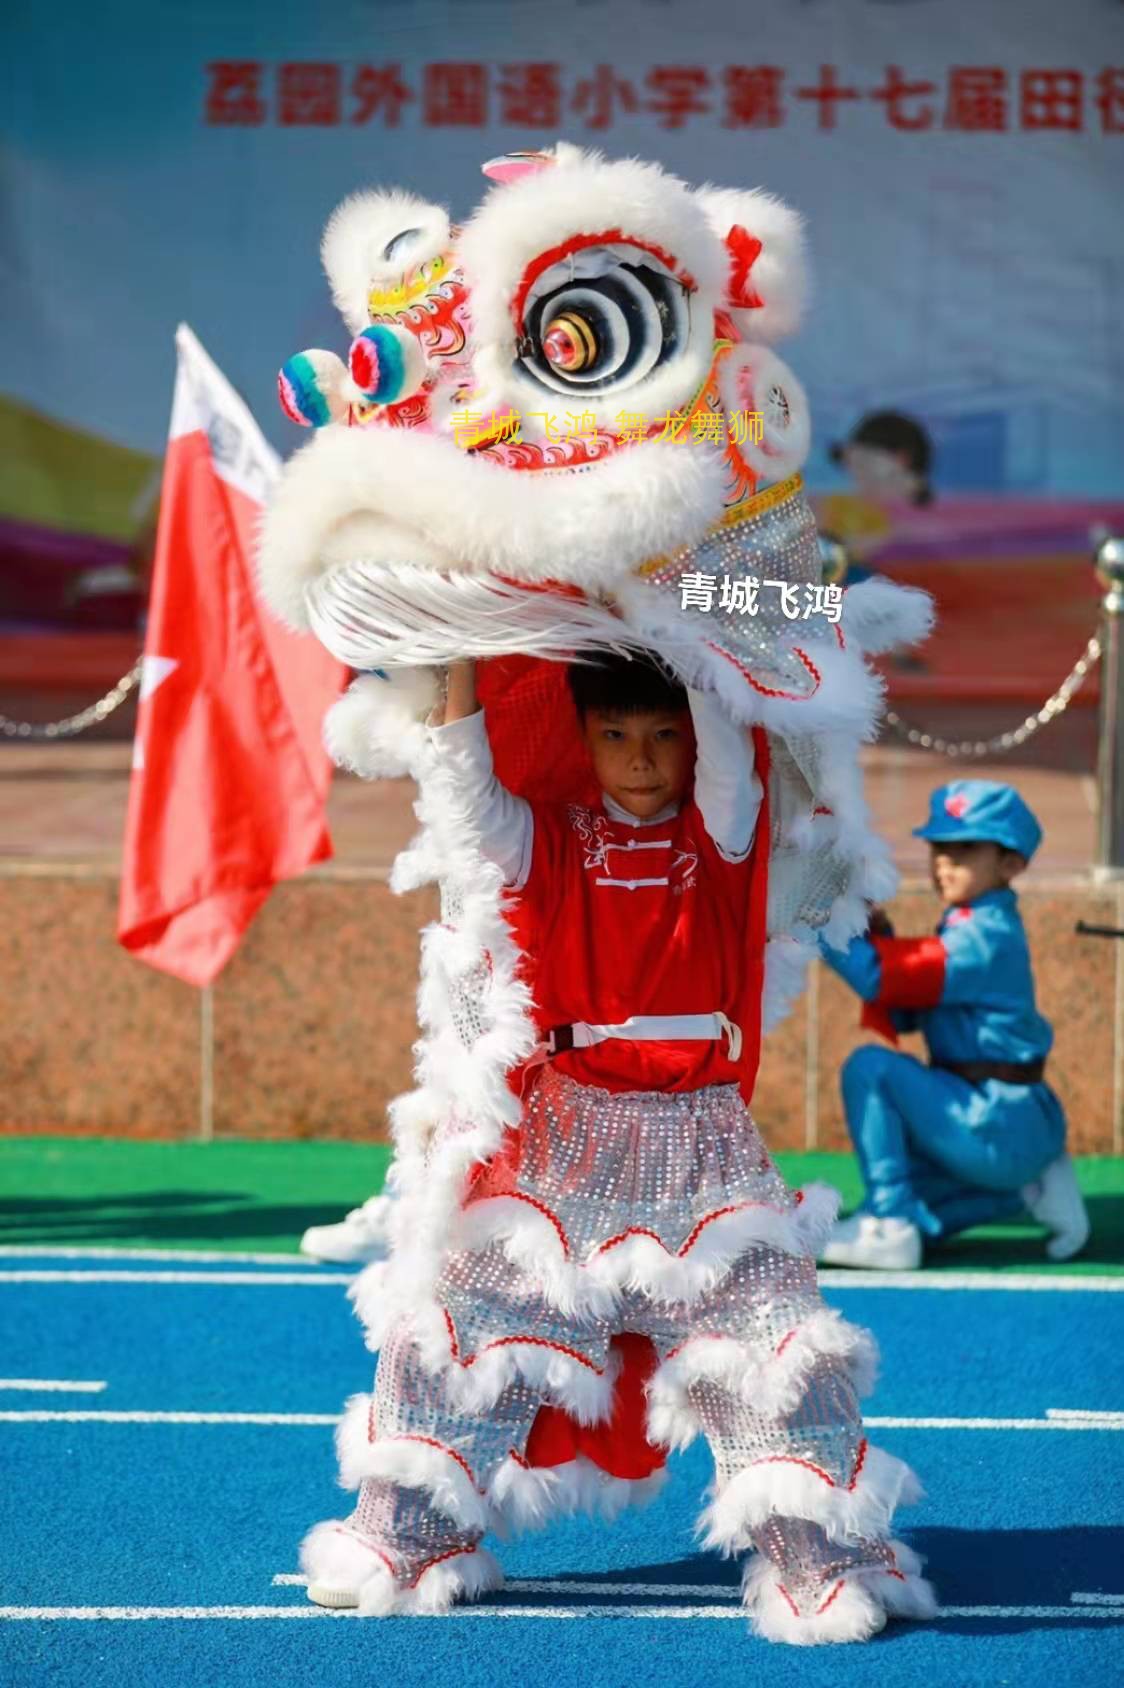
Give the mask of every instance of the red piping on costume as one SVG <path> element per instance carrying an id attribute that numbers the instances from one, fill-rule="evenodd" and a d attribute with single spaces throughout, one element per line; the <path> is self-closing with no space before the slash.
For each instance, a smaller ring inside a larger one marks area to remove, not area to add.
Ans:
<path id="1" fill-rule="evenodd" d="M 822 682 L 822 676 L 805 652 L 800 647 L 792 647 L 793 654 L 797 656 L 815 680 L 815 686 L 812 692 L 806 695 L 793 693 L 761 685 L 736 657 L 711 641 L 707 641 L 708 647 L 723 657 L 735 667 L 750 686 L 761 695 L 803 702 L 809 701 L 818 690 Z"/>
<path id="2" fill-rule="evenodd" d="M 785 1586 L 779 1582 L 775 1585 L 782 1596 L 783 1596 L 794 1616 L 800 1618 L 799 1610 Z"/>
<path id="3" fill-rule="evenodd" d="M 734 1213 L 756 1209 L 787 1217 L 786 1210 L 767 1203 L 747 1202 L 729 1205 L 705 1216 L 697 1223 L 686 1239 L 674 1253 L 654 1230 L 640 1226 L 631 1226 L 602 1243 L 594 1251 L 594 1257 L 606 1253 L 633 1235 L 647 1236 L 657 1243 L 669 1257 L 683 1259 L 697 1241 L 703 1230 L 714 1221 Z M 512 1199 L 525 1202 L 549 1220 L 559 1237 L 568 1260 L 571 1253 L 567 1235 L 559 1219 L 546 1204 L 525 1193 L 517 1191 L 501 1191 L 479 1200 Z M 797 1205 L 804 1197 L 800 1191 L 796 1196 Z M 470 1203 L 468 1211 L 478 1203 Z"/>
<path id="4" fill-rule="evenodd" d="M 811 1471 L 833 1488 L 841 1487 L 828 1473 L 814 1463 L 796 1456 L 784 1455 L 764 1456 L 751 1462 L 745 1469 L 752 1469 L 762 1464 L 783 1463 L 793 1463 Z M 860 1444 L 852 1476 L 846 1487 L 845 1492 L 853 1492 L 865 1463 L 868 1443 L 865 1437 Z"/>
<path id="5" fill-rule="evenodd" d="M 517 1345 L 527 1345 L 552 1349 L 578 1361 L 599 1376 L 605 1376 L 604 1371 L 579 1352 L 565 1345 L 532 1335 L 503 1337 L 490 1342 L 466 1358 L 462 1360 L 453 1320 L 447 1309 L 442 1308 L 451 1346 L 451 1357 L 466 1371 L 484 1354 L 495 1348 Z"/>
<path id="6" fill-rule="evenodd" d="M 844 1585 L 844 1579 L 840 1578 L 832 1591 L 820 1606 L 818 1607 L 815 1615 L 819 1616 L 827 1610 L 838 1596 Z"/>
<path id="7" fill-rule="evenodd" d="M 741 1342 L 743 1338 L 712 1332 L 699 1332 L 687 1338 L 672 1349 L 664 1356 L 664 1364 L 668 1363 L 693 1343 L 701 1340 L 714 1341 L 730 1341 Z M 772 1359 L 780 1358 L 787 1346 L 798 1333 L 800 1327 L 796 1326 L 787 1332 L 775 1349 Z"/>
<path id="8" fill-rule="evenodd" d="M 451 1548 L 424 1563 L 410 1582 L 404 1586 L 408 1589 L 415 1589 L 426 1572 L 442 1562 L 463 1554 L 475 1554 L 477 1550 L 475 1545 Z"/>
<path id="9" fill-rule="evenodd" d="M 697 291 L 697 284 L 690 272 L 680 267 L 673 254 L 658 245 L 625 234 L 619 226 L 595 233 L 574 235 L 539 254 L 525 270 L 511 305 L 512 320 L 517 332 L 521 332 L 523 325 L 523 309 L 526 296 L 538 275 L 552 264 L 572 253 L 594 245 L 609 243 L 626 244 L 650 253 L 668 267 L 679 281 L 691 291 Z"/>
<path id="10" fill-rule="evenodd" d="M 512 1199 L 524 1202 L 545 1216 L 552 1225 L 559 1237 L 566 1257 L 570 1257 L 570 1247 L 567 1234 L 560 1220 L 547 1205 L 529 1194 L 517 1191 L 499 1192 L 491 1199 Z"/>
<path id="11" fill-rule="evenodd" d="M 527 1345 L 555 1350 L 579 1362 L 599 1376 L 604 1376 L 604 1371 L 580 1352 L 563 1344 L 535 1336 L 512 1336 L 493 1340 L 461 1363 L 466 1370 L 483 1354 L 495 1348 L 517 1345 Z"/>
<path id="12" fill-rule="evenodd" d="M 396 1442 L 415 1442 L 435 1448 L 455 1461 L 464 1471 L 475 1488 L 482 1494 L 472 1469 L 462 1455 L 434 1438 L 414 1433 L 403 1433 L 379 1439 L 385 1443 Z"/>
<path id="13" fill-rule="evenodd" d="M 700 1220 L 673 1256 L 658 1234 L 645 1227 L 630 1227 L 600 1245 L 594 1252 L 598 1254 L 606 1252 L 633 1235 L 646 1235 L 656 1241 L 671 1258 L 684 1258 L 706 1226 L 715 1220 L 733 1213 L 755 1209 L 772 1212 L 784 1217 L 786 1211 L 769 1204 L 747 1202 L 728 1206 L 713 1212 Z"/>
<path id="14" fill-rule="evenodd" d="M 846 1578 L 840 1577 L 828 1595 L 818 1607 L 813 1615 L 817 1617 L 825 1613 L 838 1597 L 845 1585 Z M 778 1582 L 776 1588 L 786 1601 L 795 1617 L 800 1619 L 801 1615 L 788 1590 L 782 1583 Z M 904 1582 L 906 1579 L 900 1571 L 894 1570 L 886 1570 L 885 1574 L 892 1576 Z"/>
<path id="15" fill-rule="evenodd" d="M 347 1536 L 350 1540 L 354 1540 L 380 1558 L 390 1573 L 393 1579 L 397 1582 L 397 1574 L 394 1564 L 384 1551 L 352 1531 L 337 1525 L 334 1532 Z"/>
<path id="16" fill-rule="evenodd" d="M 717 1210 L 700 1220 L 677 1252 L 681 1258 L 693 1245 L 705 1227 L 713 1221 L 732 1213 L 756 1208 L 784 1215 L 782 1210 L 765 1203 L 744 1203 L 740 1204 L 732 1204 L 723 1209 Z"/>

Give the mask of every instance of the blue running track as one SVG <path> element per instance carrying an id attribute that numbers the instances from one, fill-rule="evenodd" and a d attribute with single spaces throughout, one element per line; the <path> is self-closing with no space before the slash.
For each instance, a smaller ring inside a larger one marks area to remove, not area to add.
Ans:
<path id="1" fill-rule="evenodd" d="M 370 1365 L 338 1271 L 287 1261 L 37 1256 L 0 1255 L 0 1448 L 0 1684 L 181 1688 L 444 1685 L 454 1688 L 677 1688 L 690 1684 L 975 1688 L 975 1684 L 1095 1688 L 1124 1682 L 1124 1278 L 956 1278 L 845 1287 L 829 1273 L 828 1299 L 879 1337 L 885 1380 L 867 1406 L 872 1440 L 907 1459 L 923 1478 L 929 1497 L 899 1517 L 900 1533 L 925 1555 L 944 1610 L 931 1625 L 894 1624 L 868 1647 L 780 1648 L 753 1638 L 737 1612 L 735 1566 L 697 1552 L 691 1530 L 710 1471 L 700 1444 L 673 1462 L 672 1481 L 655 1507 L 607 1527 L 573 1519 L 499 1548 L 510 1586 L 475 1610 L 441 1619 L 360 1620 L 317 1612 L 295 1580 L 297 1541 L 314 1520 L 347 1512 L 350 1499 L 336 1486 L 331 1421 L 348 1394 L 370 1386 Z M 218 1415 L 216 1422 L 160 1420 L 168 1413 Z M 222 1415 L 276 1415 L 279 1423 L 233 1422 Z"/>

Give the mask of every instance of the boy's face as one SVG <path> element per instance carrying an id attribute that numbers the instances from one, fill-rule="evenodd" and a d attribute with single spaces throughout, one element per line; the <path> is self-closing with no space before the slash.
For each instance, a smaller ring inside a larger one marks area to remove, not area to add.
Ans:
<path id="1" fill-rule="evenodd" d="M 910 502 L 920 487 L 920 479 L 910 466 L 907 454 L 869 445 L 849 444 L 842 451 L 841 462 L 853 480 L 858 495 L 875 502 L 884 501 Z"/>
<path id="2" fill-rule="evenodd" d="M 1026 865 L 1021 855 L 992 842 L 973 841 L 960 843 L 930 843 L 930 868 L 933 885 L 944 903 L 950 906 L 970 902 L 991 890 L 1006 886 Z"/>
<path id="3" fill-rule="evenodd" d="M 589 709 L 582 720 L 583 735 L 597 779 L 602 789 L 630 814 L 639 819 L 649 818 L 668 804 L 682 799 L 692 771 L 694 747 L 688 711 L 655 711 L 625 714 L 614 711 Z"/>

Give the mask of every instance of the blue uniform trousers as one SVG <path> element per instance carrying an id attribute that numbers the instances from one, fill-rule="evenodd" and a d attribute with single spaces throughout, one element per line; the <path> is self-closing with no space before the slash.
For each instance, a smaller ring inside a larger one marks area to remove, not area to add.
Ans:
<path id="1" fill-rule="evenodd" d="M 913 1056 L 878 1046 L 862 1046 L 843 1065 L 841 1080 L 846 1120 L 866 1184 L 865 1212 L 910 1219 L 927 1236 L 938 1237 L 1013 1215 L 1022 1209 L 1021 1188 L 1036 1178 L 1065 1148 L 1065 1118 L 1059 1101 L 1047 1084 L 1016 1085 L 990 1079 L 977 1086 L 946 1070 L 930 1068 Z"/>

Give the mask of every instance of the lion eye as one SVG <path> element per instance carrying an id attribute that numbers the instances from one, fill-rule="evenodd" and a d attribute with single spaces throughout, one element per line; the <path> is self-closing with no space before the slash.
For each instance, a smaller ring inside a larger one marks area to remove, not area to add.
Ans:
<path id="1" fill-rule="evenodd" d="M 575 310 L 551 318 L 542 335 L 542 353 L 554 369 L 566 373 L 579 373 L 591 366 L 597 357 L 599 348 L 595 323 L 591 320 L 593 313 L 586 314 Z"/>
<path id="2" fill-rule="evenodd" d="M 419 228 L 414 227 L 399 232 L 389 241 L 383 250 L 382 257 L 383 261 L 392 263 L 398 256 L 402 247 L 410 242 L 422 232 Z"/>
<path id="3" fill-rule="evenodd" d="M 524 312 L 525 333 L 516 344 L 517 357 L 524 370 L 541 385 L 555 391 L 600 396 L 637 383 L 686 344 L 689 328 L 686 298 L 680 281 L 651 262 L 634 262 L 635 250 L 626 261 L 619 249 L 604 248 L 582 254 L 571 277 L 568 265 L 557 265 L 540 277 Z"/>

